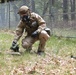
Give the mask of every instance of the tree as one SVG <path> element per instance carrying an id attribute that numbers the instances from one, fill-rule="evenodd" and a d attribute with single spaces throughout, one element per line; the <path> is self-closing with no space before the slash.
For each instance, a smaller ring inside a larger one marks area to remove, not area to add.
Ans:
<path id="1" fill-rule="evenodd" d="M 5 1 L 6 0 L 1 0 L 1 3 L 4 3 Z"/>
<path id="2" fill-rule="evenodd" d="M 5 18 L 5 8 L 4 4 L 5 0 L 1 0 L 2 6 L 1 5 L 1 9 L 0 13 L 1 11 L 1 17 L 2 23 L 4 26 Z"/>
<path id="3" fill-rule="evenodd" d="M 31 7 L 30 7 L 33 12 L 35 12 L 35 1 L 33 0 L 31 0 Z"/>
<path id="4" fill-rule="evenodd" d="M 67 12 L 68 14 L 68 0 L 63 0 L 63 19 L 64 21 L 68 21 L 69 18 Z"/>
<path id="5" fill-rule="evenodd" d="M 70 0 L 71 6 L 71 20 L 75 20 L 75 0 Z"/>
<path id="6" fill-rule="evenodd" d="M 43 18 L 47 10 L 49 4 L 49 0 L 46 4 L 45 0 L 44 3 L 43 14 L 42 12 Z"/>
<path id="7" fill-rule="evenodd" d="M 49 0 L 49 8 L 50 20 L 52 16 L 52 18 L 54 18 L 54 14 L 53 11 L 54 13 L 54 8 L 55 0 Z"/>
<path id="8" fill-rule="evenodd" d="M 15 18 L 16 22 L 18 19 L 17 12 L 18 8 L 14 2 L 14 0 L 10 0 L 11 5 L 12 5 Z"/>

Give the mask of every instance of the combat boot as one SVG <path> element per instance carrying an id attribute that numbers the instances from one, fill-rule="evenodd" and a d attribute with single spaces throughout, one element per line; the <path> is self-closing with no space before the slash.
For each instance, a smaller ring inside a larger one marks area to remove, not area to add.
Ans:
<path id="1" fill-rule="evenodd" d="M 21 55 L 19 51 L 19 46 L 17 45 L 13 46 L 10 48 L 10 50 L 9 54 L 16 55 Z"/>
<path id="2" fill-rule="evenodd" d="M 38 50 L 37 53 L 38 55 L 42 55 L 46 53 L 45 52 L 40 50 Z"/>
<path id="3" fill-rule="evenodd" d="M 26 49 L 27 50 L 25 51 L 30 53 L 32 49 L 32 47 L 30 47 Z"/>

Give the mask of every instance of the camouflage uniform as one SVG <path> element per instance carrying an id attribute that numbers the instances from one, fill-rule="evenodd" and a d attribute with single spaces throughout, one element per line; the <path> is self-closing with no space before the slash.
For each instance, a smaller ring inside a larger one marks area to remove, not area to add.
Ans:
<path id="1" fill-rule="evenodd" d="M 46 28 L 46 23 L 45 22 L 42 18 L 42 17 L 35 13 L 33 11 L 30 15 L 30 23 L 28 24 L 27 22 L 23 22 L 21 19 L 16 30 L 16 34 L 14 40 L 16 42 L 19 40 L 22 35 L 24 31 L 28 33 L 27 34 L 26 37 L 22 39 L 22 47 L 26 49 L 31 49 L 33 44 L 37 41 L 39 40 L 40 41 L 38 49 L 38 51 L 44 51 L 44 49 L 46 42 L 50 36 L 48 34 L 44 29 Z M 38 33 L 38 34 L 35 38 L 31 36 L 34 31 L 37 31 Z"/>

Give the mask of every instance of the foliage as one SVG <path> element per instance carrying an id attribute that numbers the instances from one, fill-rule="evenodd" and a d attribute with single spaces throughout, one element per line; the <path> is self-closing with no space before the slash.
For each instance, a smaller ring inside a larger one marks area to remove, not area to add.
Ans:
<path id="1" fill-rule="evenodd" d="M 71 54 L 76 55 L 76 39 L 74 38 L 67 38 L 59 37 L 51 36 L 50 38 L 46 44 L 46 48 L 45 53 L 47 54 L 40 56 L 33 52 L 37 50 L 37 45 L 38 47 L 39 42 L 36 42 L 33 46 L 33 48 L 32 53 L 25 52 L 23 48 L 20 45 L 20 48 L 23 53 L 21 56 L 10 55 L 6 53 L 11 50 L 9 49 L 11 45 L 14 35 L 14 31 L 6 30 L 0 30 L 1 34 L 0 32 L 0 75 L 75 75 L 76 73 L 76 60 L 74 59 L 72 59 L 70 58 Z M 21 39 L 20 40 L 21 42 Z"/>

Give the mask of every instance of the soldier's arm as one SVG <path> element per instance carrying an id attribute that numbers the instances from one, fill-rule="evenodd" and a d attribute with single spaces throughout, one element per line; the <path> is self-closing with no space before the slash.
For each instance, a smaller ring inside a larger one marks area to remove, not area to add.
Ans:
<path id="1" fill-rule="evenodd" d="M 19 40 L 23 33 L 24 29 L 24 25 L 22 21 L 20 21 L 16 29 L 15 38 L 14 36 L 14 41 L 17 42 Z"/>
<path id="2" fill-rule="evenodd" d="M 37 13 L 36 18 L 38 22 L 38 24 L 39 26 L 37 31 L 40 32 L 44 29 L 46 28 L 46 23 L 43 18 L 39 15 Z"/>

